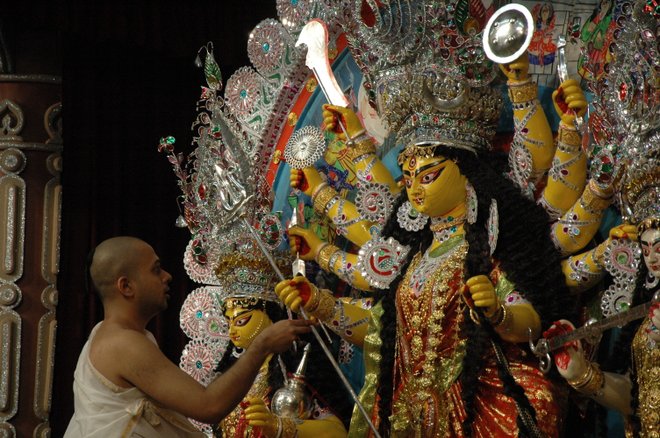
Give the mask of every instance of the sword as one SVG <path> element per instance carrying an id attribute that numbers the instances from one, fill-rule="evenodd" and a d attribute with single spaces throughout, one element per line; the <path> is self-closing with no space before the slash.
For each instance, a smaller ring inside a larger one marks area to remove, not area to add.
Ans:
<path id="1" fill-rule="evenodd" d="M 328 59 L 328 32 L 326 24 L 319 19 L 313 19 L 306 24 L 302 29 L 295 44 L 296 48 L 304 44 L 307 48 L 307 52 L 305 60 L 305 64 L 313 73 L 322 92 L 329 103 L 336 106 L 345 107 L 349 107 L 350 103 L 337 82 Z M 350 139 L 340 117 L 337 117 L 338 123 L 347 140 L 350 141 Z"/>
<path id="2" fill-rule="evenodd" d="M 565 36 L 559 35 L 557 39 L 557 49 L 556 53 L 557 57 L 557 73 L 561 83 L 569 79 L 566 57 L 565 49 L 567 44 Z M 584 122 L 583 117 L 579 116 L 575 114 L 574 122 L 576 128 L 578 132 L 582 133 L 583 126 Z"/>
<path id="3" fill-rule="evenodd" d="M 540 369 L 545 373 L 549 371 L 551 366 L 551 358 L 549 353 L 560 348 L 569 342 L 577 340 L 596 336 L 608 329 L 616 327 L 621 327 L 630 322 L 642 318 L 648 314 L 650 307 L 660 299 L 660 292 L 656 292 L 652 300 L 648 302 L 634 307 L 607 318 L 597 321 L 588 322 L 582 327 L 574 330 L 569 333 L 549 338 L 540 338 L 535 345 L 530 330 L 529 333 L 530 336 L 529 343 L 530 350 L 539 358 L 540 365 Z"/>

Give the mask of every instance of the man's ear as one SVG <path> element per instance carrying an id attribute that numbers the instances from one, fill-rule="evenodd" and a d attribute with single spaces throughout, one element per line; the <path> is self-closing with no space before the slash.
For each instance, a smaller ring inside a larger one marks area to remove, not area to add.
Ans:
<path id="1" fill-rule="evenodd" d="M 131 282 L 128 277 L 124 276 L 122 276 L 117 279 L 117 288 L 121 295 L 125 297 L 130 297 L 134 295 L 134 292 L 132 287 Z"/>

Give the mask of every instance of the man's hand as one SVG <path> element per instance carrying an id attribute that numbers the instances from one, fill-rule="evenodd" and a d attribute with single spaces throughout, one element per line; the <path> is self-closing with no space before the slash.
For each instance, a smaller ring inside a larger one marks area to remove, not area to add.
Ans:
<path id="1" fill-rule="evenodd" d="M 300 320 L 282 320 L 271 325 L 264 329 L 254 340 L 250 348 L 256 348 L 261 349 L 269 353 L 280 353 L 289 349 L 294 341 L 301 335 L 311 331 L 310 326 L 313 325 L 313 321 Z"/>

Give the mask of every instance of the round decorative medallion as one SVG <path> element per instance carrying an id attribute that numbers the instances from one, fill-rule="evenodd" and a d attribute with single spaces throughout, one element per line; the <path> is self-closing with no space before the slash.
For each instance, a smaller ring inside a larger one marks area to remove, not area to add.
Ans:
<path id="1" fill-rule="evenodd" d="M 325 142 L 322 131 L 318 128 L 314 126 L 305 126 L 294 133 L 290 138 L 285 148 L 284 154 L 285 160 L 292 169 L 302 169 L 313 165 L 316 161 L 322 157 L 325 150 Z"/>
<path id="2" fill-rule="evenodd" d="M 409 247 L 402 245 L 391 237 L 387 239 L 380 237 L 375 237 L 370 240 L 359 250 L 357 266 L 361 274 L 371 286 L 380 289 L 386 289 L 399 273 L 399 269 L 404 258 L 409 250 Z"/>

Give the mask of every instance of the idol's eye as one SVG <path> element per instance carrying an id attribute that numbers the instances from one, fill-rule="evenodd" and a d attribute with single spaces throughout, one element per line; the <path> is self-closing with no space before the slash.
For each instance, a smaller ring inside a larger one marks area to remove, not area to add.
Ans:
<path id="1" fill-rule="evenodd" d="M 251 313 L 246 315 L 245 315 L 235 320 L 234 321 L 234 326 L 238 327 L 242 327 L 246 325 L 251 319 L 252 315 Z"/>
<path id="2" fill-rule="evenodd" d="M 412 179 L 410 178 L 404 178 L 404 183 L 407 189 L 412 187 Z"/>
<path id="3" fill-rule="evenodd" d="M 428 184 L 433 182 L 438 178 L 441 173 L 443 169 L 444 168 L 437 168 L 435 169 L 430 171 L 424 174 L 421 178 L 421 183 L 424 184 Z"/>

